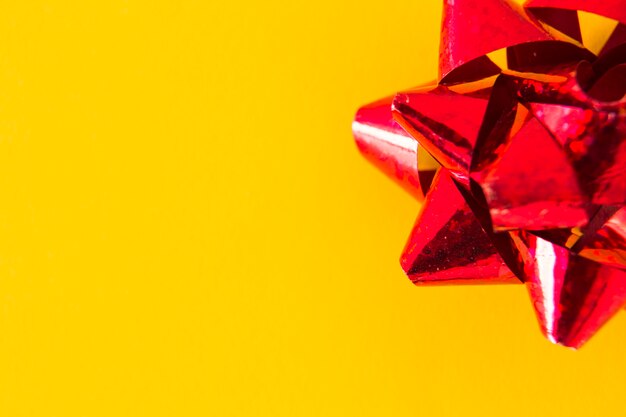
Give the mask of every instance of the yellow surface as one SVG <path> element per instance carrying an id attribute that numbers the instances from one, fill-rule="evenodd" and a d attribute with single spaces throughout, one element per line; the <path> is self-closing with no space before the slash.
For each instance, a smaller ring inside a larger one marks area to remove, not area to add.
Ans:
<path id="1" fill-rule="evenodd" d="M 27 0 L 1 3 L 0 30 L 0 416 L 435 416 L 622 415 L 626 382 L 626 312 L 615 319 L 579 353 L 552 346 L 541 336 L 523 286 L 413 288 L 400 270 L 397 259 L 416 215 L 417 204 L 359 157 L 349 132 L 353 113 L 360 104 L 436 77 L 440 0 L 384 1 L 248 2 L 111 0 L 96 2 Z"/>

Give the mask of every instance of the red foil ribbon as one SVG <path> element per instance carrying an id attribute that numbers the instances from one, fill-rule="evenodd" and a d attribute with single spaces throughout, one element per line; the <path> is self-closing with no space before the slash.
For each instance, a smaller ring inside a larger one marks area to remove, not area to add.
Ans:
<path id="1" fill-rule="evenodd" d="M 552 341 L 575 349 L 581 346 L 626 303 L 626 0 L 529 0 L 522 9 L 508 0 L 444 0 L 438 82 L 403 92 L 360 108 L 352 127 L 359 150 L 375 165 L 424 204 L 401 257 L 401 266 L 415 285 L 525 283 L 545 337 Z M 583 46 L 577 10 L 598 14 L 619 22 L 598 56 Z M 427 152 L 442 166 L 436 171 L 418 167 L 418 153 Z M 506 48 L 507 64 L 503 69 L 489 59 L 488 54 Z"/>

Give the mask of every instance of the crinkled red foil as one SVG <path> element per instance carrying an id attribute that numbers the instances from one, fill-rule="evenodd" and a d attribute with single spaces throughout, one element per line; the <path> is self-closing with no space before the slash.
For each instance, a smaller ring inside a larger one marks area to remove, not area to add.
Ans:
<path id="1" fill-rule="evenodd" d="M 423 203 L 401 259 L 402 268 L 416 285 L 458 284 L 526 283 L 544 335 L 553 342 L 578 349 L 626 303 L 626 0 L 528 0 L 523 8 L 507 0 L 444 0 L 438 81 L 364 106 L 358 112 L 352 127 L 359 150 L 374 164 Z M 584 46 L 577 10 L 598 14 L 619 21 L 614 31 L 597 57 Z M 441 166 L 437 172 L 419 169 L 417 153 L 428 152 Z M 486 54 L 506 48 L 507 68 L 500 68 Z"/>

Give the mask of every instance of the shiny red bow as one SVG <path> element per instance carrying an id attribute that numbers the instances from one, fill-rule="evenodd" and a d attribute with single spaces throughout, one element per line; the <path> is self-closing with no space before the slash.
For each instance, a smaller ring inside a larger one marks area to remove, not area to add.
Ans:
<path id="1" fill-rule="evenodd" d="M 553 342 L 577 349 L 626 303 L 626 0 L 528 0 L 523 9 L 507 0 L 445 0 L 444 7 L 438 83 L 404 92 L 360 108 L 353 124 L 354 136 L 362 154 L 424 203 L 401 258 L 401 266 L 415 284 L 497 283 L 526 282 L 544 334 Z M 583 46 L 577 10 L 603 15 L 619 22 L 601 52 L 596 56 Z M 425 150 L 442 166 L 436 171 L 418 169 L 417 154 Z M 487 55 L 506 47 L 507 68 L 500 68 Z"/>

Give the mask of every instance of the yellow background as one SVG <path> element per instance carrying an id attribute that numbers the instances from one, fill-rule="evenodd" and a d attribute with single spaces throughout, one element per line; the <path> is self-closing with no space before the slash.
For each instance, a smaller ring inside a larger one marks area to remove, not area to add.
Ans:
<path id="1" fill-rule="evenodd" d="M 541 336 L 523 286 L 414 288 L 398 267 L 398 257 L 417 213 L 418 205 L 360 157 L 349 133 L 352 116 L 359 105 L 436 77 L 440 0 L 361 1 L 323 0 L 313 2 L 269 1 L 27 1 L 1 1 L 0 16 L 0 416 L 439 416 L 618 415 L 623 412 L 626 383 L 626 312 L 622 313 L 579 353 L 551 345 Z"/>

